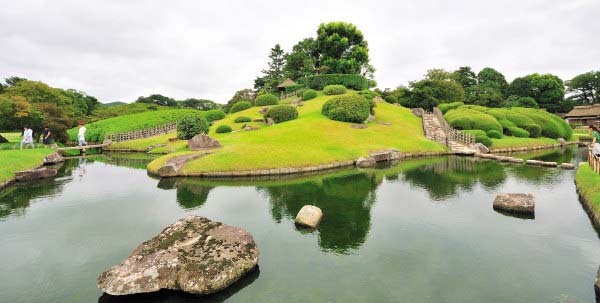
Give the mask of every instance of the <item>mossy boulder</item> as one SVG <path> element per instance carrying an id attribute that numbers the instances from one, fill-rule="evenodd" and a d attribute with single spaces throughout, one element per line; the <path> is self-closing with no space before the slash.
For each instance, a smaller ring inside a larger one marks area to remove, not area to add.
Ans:
<path id="1" fill-rule="evenodd" d="M 197 216 L 189 216 L 167 227 L 157 236 L 143 243 L 135 249 L 127 259 L 103 273 L 97 278 L 98 287 L 103 291 L 111 295 L 127 295 L 141 293 L 155 292 L 164 289 L 176 290 L 196 294 L 208 294 L 216 292 L 229 286 L 253 269 L 258 264 L 259 252 L 252 236 L 245 230 Z"/>

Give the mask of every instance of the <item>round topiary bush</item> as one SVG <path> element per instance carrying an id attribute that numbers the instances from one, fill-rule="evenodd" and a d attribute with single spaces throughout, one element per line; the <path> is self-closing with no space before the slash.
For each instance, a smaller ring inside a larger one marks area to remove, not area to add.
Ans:
<path id="1" fill-rule="evenodd" d="M 532 124 L 527 124 L 522 127 L 525 130 L 529 132 L 529 137 L 534 138 L 540 137 L 542 130 L 540 126 L 534 123 L 530 123 Z"/>
<path id="2" fill-rule="evenodd" d="M 205 112 L 205 116 L 208 122 L 211 122 L 223 119 L 226 115 L 224 111 L 219 109 L 214 109 L 216 110 L 209 110 Z"/>
<path id="3" fill-rule="evenodd" d="M 361 123 L 365 121 L 369 116 L 371 108 L 371 105 L 369 101 L 360 95 L 351 95 L 347 96 L 340 96 L 329 100 L 322 106 L 322 114 L 333 120 L 346 122 Z"/>
<path id="4" fill-rule="evenodd" d="M 207 120 L 204 116 L 198 115 L 188 116 L 181 119 L 177 124 L 177 138 L 182 139 L 188 140 L 195 136 L 195 135 L 208 133 L 209 129 L 209 124 Z"/>
<path id="5" fill-rule="evenodd" d="M 272 94 L 265 94 L 258 96 L 255 100 L 255 106 L 267 106 L 274 105 L 278 104 L 279 100 L 278 97 Z"/>
<path id="6" fill-rule="evenodd" d="M 463 132 L 473 135 L 475 137 L 475 141 L 478 143 L 482 143 L 484 145 L 488 147 L 492 145 L 493 142 L 492 141 L 486 134 L 487 133 L 482 130 L 464 130 Z"/>
<path id="7" fill-rule="evenodd" d="M 264 117 L 273 119 L 274 123 L 279 123 L 287 121 L 296 119 L 298 116 L 298 112 L 296 108 L 292 106 L 286 105 L 277 105 L 270 108 L 267 112 Z"/>
<path id="8" fill-rule="evenodd" d="M 508 133 L 513 136 L 517 137 L 526 138 L 530 136 L 529 132 L 521 128 L 517 127 L 511 127 L 508 129 Z"/>
<path id="9" fill-rule="evenodd" d="M 486 133 L 489 138 L 493 138 L 498 139 L 502 138 L 502 133 L 496 130 L 490 130 L 486 132 Z"/>
<path id="10" fill-rule="evenodd" d="M 230 113 L 233 113 L 241 111 L 248 109 L 252 107 L 252 104 L 248 101 L 239 101 L 232 105 L 232 106 L 230 110 Z"/>
<path id="11" fill-rule="evenodd" d="M 305 101 L 313 99 L 317 97 L 317 93 L 316 91 L 312 89 L 307 89 L 309 90 L 305 90 L 302 95 L 302 100 Z"/>
<path id="12" fill-rule="evenodd" d="M 440 111 L 445 114 L 447 112 L 450 110 L 458 108 L 464 105 L 466 105 L 462 102 L 453 102 L 451 103 L 441 103 L 437 106 Z"/>
<path id="13" fill-rule="evenodd" d="M 241 117 L 238 117 L 234 119 L 234 123 L 243 123 L 250 122 L 253 120 L 249 117 L 243 116 L 239 116 Z"/>
<path id="14" fill-rule="evenodd" d="M 323 90 L 324 94 L 329 95 L 338 95 L 346 93 L 346 87 L 345 87 L 342 85 L 326 85 Z"/>
<path id="15" fill-rule="evenodd" d="M 232 128 L 230 126 L 226 125 L 219 125 L 215 131 L 217 133 L 228 133 L 232 131 Z"/>

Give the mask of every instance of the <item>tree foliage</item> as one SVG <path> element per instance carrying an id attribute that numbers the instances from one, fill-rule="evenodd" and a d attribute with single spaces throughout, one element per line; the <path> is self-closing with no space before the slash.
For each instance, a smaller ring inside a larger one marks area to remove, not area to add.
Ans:
<path id="1" fill-rule="evenodd" d="M 354 24 L 343 22 L 331 22 L 329 23 L 322 23 L 317 30 L 316 49 L 319 56 L 318 67 L 321 73 L 359 74 L 366 75 L 375 71 L 369 62 L 369 52 L 368 45 L 361 31 Z"/>
<path id="2" fill-rule="evenodd" d="M 600 102 L 600 71 L 592 71 L 590 72 L 584 73 L 576 76 L 570 80 L 565 83 L 568 93 L 572 94 L 572 99 L 578 103 L 583 104 L 594 104 Z"/>
<path id="3" fill-rule="evenodd" d="M 266 92 L 271 91 L 276 88 L 278 84 L 284 80 L 284 70 L 285 60 L 284 51 L 278 43 L 270 50 L 269 57 L 268 68 L 262 71 L 263 76 L 255 79 L 254 88 L 259 91 Z"/>
<path id="4" fill-rule="evenodd" d="M 213 101 L 212 100 L 202 99 L 189 98 L 182 101 L 181 100 L 181 105 L 184 107 L 191 108 L 199 110 L 204 110 L 202 111 L 209 110 L 218 109 L 219 105 Z"/>
<path id="5" fill-rule="evenodd" d="M 136 101 L 136 102 L 143 103 L 154 104 L 162 106 L 169 106 L 174 107 L 178 105 L 177 101 L 175 99 L 159 94 L 153 94 L 146 97 L 140 96 Z"/>

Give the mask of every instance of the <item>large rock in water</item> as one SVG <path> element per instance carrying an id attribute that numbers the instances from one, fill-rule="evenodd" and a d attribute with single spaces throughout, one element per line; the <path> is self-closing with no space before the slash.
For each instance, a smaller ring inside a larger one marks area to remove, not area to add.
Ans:
<path id="1" fill-rule="evenodd" d="M 376 164 L 376 162 L 374 158 L 370 157 L 361 157 L 356 160 L 356 167 L 361 168 L 367 168 L 374 167 Z"/>
<path id="2" fill-rule="evenodd" d="M 100 275 L 97 281 L 99 288 L 110 295 L 124 295 L 153 292 L 163 289 L 177 290 L 195 294 L 210 294 L 226 288 L 250 271 L 259 263 L 259 251 L 251 235 L 243 229 L 212 221 L 206 218 L 197 216 L 190 216 L 168 226 L 157 236 L 143 243 L 135 249 L 127 259 Z"/>
<path id="3" fill-rule="evenodd" d="M 39 168 L 37 169 L 22 171 L 15 172 L 15 179 L 18 181 L 28 181 L 47 178 L 53 177 L 57 175 L 57 170 L 52 168 Z"/>
<path id="4" fill-rule="evenodd" d="M 43 158 L 43 161 L 44 165 L 51 165 L 60 163 L 65 161 L 63 157 L 59 154 L 57 153 L 53 153 Z"/>
<path id="5" fill-rule="evenodd" d="M 312 228 L 316 228 L 319 224 L 321 220 L 323 215 L 321 209 L 315 206 L 310 205 L 306 205 L 301 208 L 295 219 L 295 224 L 299 225 Z"/>
<path id="6" fill-rule="evenodd" d="M 498 194 L 495 199 L 493 203 L 493 208 L 495 209 L 512 212 L 520 213 L 533 214 L 535 207 L 535 203 L 533 195 L 529 194 L 503 193 L 505 194 Z"/>
<path id="7" fill-rule="evenodd" d="M 207 135 L 203 134 L 198 134 L 188 141 L 188 148 L 191 150 L 200 150 L 205 149 L 220 148 L 221 146 L 220 142 L 217 140 Z"/>

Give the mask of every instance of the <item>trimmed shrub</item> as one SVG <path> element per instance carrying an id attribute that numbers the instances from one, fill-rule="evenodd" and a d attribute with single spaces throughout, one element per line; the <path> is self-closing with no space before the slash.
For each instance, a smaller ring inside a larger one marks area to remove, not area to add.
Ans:
<path id="1" fill-rule="evenodd" d="M 316 91 L 312 89 L 307 89 L 309 90 L 305 90 L 302 95 L 302 100 L 305 101 L 313 99 L 317 97 L 317 93 Z"/>
<path id="2" fill-rule="evenodd" d="M 234 123 L 243 123 L 250 122 L 253 120 L 249 117 L 243 116 L 239 116 L 241 117 L 238 117 L 234 119 Z"/>
<path id="3" fill-rule="evenodd" d="M 359 95 L 360 95 L 364 97 L 368 100 L 373 100 L 376 96 L 380 96 L 379 95 L 377 92 L 368 90 L 369 89 L 367 89 L 359 91 Z"/>
<path id="4" fill-rule="evenodd" d="M 482 130 L 486 132 L 491 130 L 495 130 L 502 133 L 503 128 L 501 124 L 492 116 L 483 112 L 473 109 L 472 109 L 467 106 L 463 106 L 453 110 L 449 110 L 444 116 L 450 125 L 458 129 L 478 129 Z"/>
<path id="5" fill-rule="evenodd" d="M 360 91 L 361 90 L 368 89 L 370 85 L 369 81 L 364 77 L 360 75 L 354 74 L 324 74 L 320 75 L 316 75 L 304 77 L 297 80 L 298 83 L 303 84 L 307 87 L 313 89 L 318 90 L 322 90 L 325 86 L 337 84 L 342 85 L 348 88 Z"/>
<path id="6" fill-rule="evenodd" d="M 559 138 L 570 139 L 572 135 L 572 130 L 570 126 L 561 118 L 551 113 L 541 110 L 529 108 L 512 108 L 511 111 L 522 114 L 528 117 L 541 127 L 541 132 L 542 136 L 555 139 Z"/>
<path id="7" fill-rule="evenodd" d="M 228 133 L 232 131 L 232 128 L 230 126 L 226 125 L 219 125 L 215 131 L 217 133 Z"/>
<path id="8" fill-rule="evenodd" d="M 323 89 L 323 93 L 327 95 L 338 95 L 346 93 L 347 89 L 342 85 L 328 85 Z"/>
<path id="9" fill-rule="evenodd" d="M 302 84 L 294 84 L 296 85 L 292 85 L 285 87 L 285 92 L 288 93 L 294 92 L 300 90 L 304 88 L 304 85 Z"/>
<path id="10" fill-rule="evenodd" d="M 526 138 L 530 136 L 529 132 L 521 128 L 514 126 L 516 127 L 512 127 L 508 128 L 508 133 L 513 136 L 517 137 Z"/>
<path id="11" fill-rule="evenodd" d="M 237 102 L 231 106 L 230 113 L 233 113 L 241 111 L 248 109 L 252 107 L 252 104 L 248 101 L 239 101 Z"/>
<path id="12" fill-rule="evenodd" d="M 511 127 L 515 127 L 516 125 L 510 121 L 506 119 L 499 119 L 498 121 L 501 125 L 503 127 L 505 134 L 506 132 L 506 130 Z"/>
<path id="13" fill-rule="evenodd" d="M 204 116 L 198 115 L 193 116 L 188 116 L 183 118 L 178 122 L 177 127 L 177 138 L 182 139 L 188 140 L 195 136 L 195 135 L 208 133 L 209 129 L 209 124 L 207 120 Z"/>
<path id="14" fill-rule="evenodd" d="M 264 117 L 273 119 L 274 123 L 279 123 L 287 121 L 296 119 L 298 116 L 298 112 L 296 108 L 292 106 L 286 105 L 277 105 L 270 108 L 267 112 Z"/>
<path id="15" fill-rule="evenodd" d="M 258 96 L 255 100 L 255 106 L 267 106 L 274 105 L 278 104 L 279 100 L 278 97 L 272 94 L 265 94 Z"/>
<path id="16" fill-rule="evenodd" d="M 450 103 L 442 103 L 437 106 L 440 111 L 445 114 L 445 113 L 449 111 L 449 110 L 456 109 L 464 105 L 464 103 L 462 102 L 454 102 Z"/>
<path id="17" fill-rule="evenodd" d="M 492 140 L 488 137 L 484 131 L 480 130 L 464 130 L 463 132 L 473 135 L 475 137 L 475 141 L 478 143 L 482 143 L 484 145 L 488 147 L 492 145 Z"/>
<path id="18" fill-rule="evenodd" d="M 496 130 L 489 130 L 491 131 L 487 131 L 486 133 L 489 138 L 493 138 L 498 139 L 502 138 L 502 133 Z"/>
<path id="19" fill-rule="evenodd" d="M 532 124 L 527 124 L 522 127 L 524 129 L 529 132 L 529 137 L 534 138 L 540 137 L 542 130 L 540 126 L 534 123 L 530 123 Z"/>
<path id="20" fill-rule="evenodd" d="M 216 110 L 211 110 L 205 111 L 205 116 L 208 122 L 211 122 L 223 119 L 226 115 L 224 111 L 220 109 L 214 109 Z"/>
<path id="21" fill-rule="evenodd" d="M 322 114 L 333 120 L 346 122 L 361 123 L 367 119 L 371 110 L 371 106 L 370 102 L 360 95 L 349 95 L 347 96 L 339 96 L 329 100 L 322 106 Z"/>

